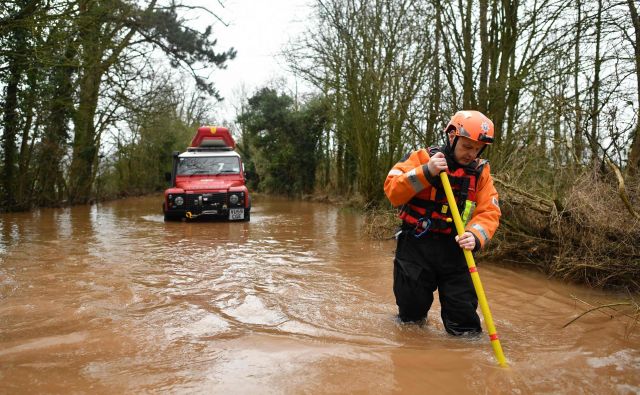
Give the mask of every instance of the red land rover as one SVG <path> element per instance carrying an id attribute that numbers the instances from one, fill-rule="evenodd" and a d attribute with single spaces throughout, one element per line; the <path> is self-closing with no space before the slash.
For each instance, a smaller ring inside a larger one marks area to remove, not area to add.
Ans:
<path id="1" fill-rule="evenodd" d="M 172 172 L 167 174 L 167 180 L 171 182 L 171 187 L 164 192 L 163 212 L 165 221 L 196 218 L 202 216 L 221 219 L 250 221 L 251 202 L 248 190 L 245 184 L 245 174 L 243 164 L 239 154 L 234 151 L 235 143 L 227 128 L 203 126 L 199 128 L 186 152 L 174 152 Z"/>

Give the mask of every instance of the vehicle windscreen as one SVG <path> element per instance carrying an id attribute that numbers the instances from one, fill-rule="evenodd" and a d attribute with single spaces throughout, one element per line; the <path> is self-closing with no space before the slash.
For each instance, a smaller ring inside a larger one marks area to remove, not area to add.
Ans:
<path id="1" fill-rule="evenodd" d="M 240 165 L 238 157 L 214 157 L 199 157 L 179 158 L 177 170 L 177 175 L 212 174 L 210 175 L 225 174 L 240 174 Z"/>

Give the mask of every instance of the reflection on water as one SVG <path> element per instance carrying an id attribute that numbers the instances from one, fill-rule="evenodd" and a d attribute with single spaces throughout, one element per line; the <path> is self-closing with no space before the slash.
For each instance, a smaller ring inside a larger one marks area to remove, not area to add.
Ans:
<path id="1" fill-rule="evenodd" d="M 443 330 L 436 301 L 425 326 L 401 325 L 395 319 L 396 309 L 391 288 L 393 241 L 370 241 L 363 235 L 360 215 L 323 204 L 256 197 L 250 223 L 219 222 L 164 223 L 159 207 L 160 196 L 127 199 L 105 204 L 0 216 L 0 393 L 55 392 L 301 393 L 399 393 L 638 393 L 640 389 L 640 340 L 631 320 L 593 312 L 563 330 L 564 324 L 588 307 L 572 298 L 602 302 L 615 300 L 614 296 L 550 281 L 539 275 L 481 263 L 482 278 L 510 368 L 497 368 L 487 336 L 475 339 L 451 338 Z"/>

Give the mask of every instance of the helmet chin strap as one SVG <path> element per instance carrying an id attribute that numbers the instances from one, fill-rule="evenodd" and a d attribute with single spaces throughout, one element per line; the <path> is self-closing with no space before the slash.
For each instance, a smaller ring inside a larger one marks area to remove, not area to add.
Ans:
<path id="1" fill-rule="evenodd" d="M 449 134 L 446 139 L 446 144 L 445 148 L 444 153 L 448 155 L 452 158 L 454 158 L 453 154 L 458 141 L 458 136 L 454 136 L 453 143 L 450 142 L 450 137 L 449 139 Z"/>
<path id="2" fill-rule="evenodd" d="M 454 152 L 454 151 L 459 139 L 458 136 L 454 136 L 453 141 L 451 143 L 448 135 L 446 139 L 446 144 L 444 148 L 444 152 L 445 156 L 458 166 L 463 166 L 455 159 Z"/>
<path id="3" fill-rule="evenodd" d="M 453 157 L 454 152 L 459 139 L 458 135 L 457 137 L 456 135 L 453 140 L 453 142 L 451 146 L 451 156 Z"/>

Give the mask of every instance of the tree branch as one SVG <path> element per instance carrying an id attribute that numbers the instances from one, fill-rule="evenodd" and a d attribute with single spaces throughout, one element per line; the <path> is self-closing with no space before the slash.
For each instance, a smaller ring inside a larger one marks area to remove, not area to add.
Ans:
<path id="1" fill-rule="evenodd" d="M 612 169 L 615 174 L 617 178 L 618 184 L 618 192 L 621 199 L 632 216 L 638 220 L 640 220 L 640 214 L 635 211 L 629 200 L 625 187 L 624 183 L 624 179 L 619 169 L 609 158 L 605 156 L 605 161 L 608 166 Z"/>
<path id="2" fill-rule="evenodd" d="M 597 311 L 604 308 L 608 308 L 616 306 L 631 306 L 631 302 L 620 302 L 616 303 L 613 303 L 594 307 L 582 313 L 564 325 L 563 324 L 563 328 L 567 328 L 566 327 L 590 312 Z"/>

